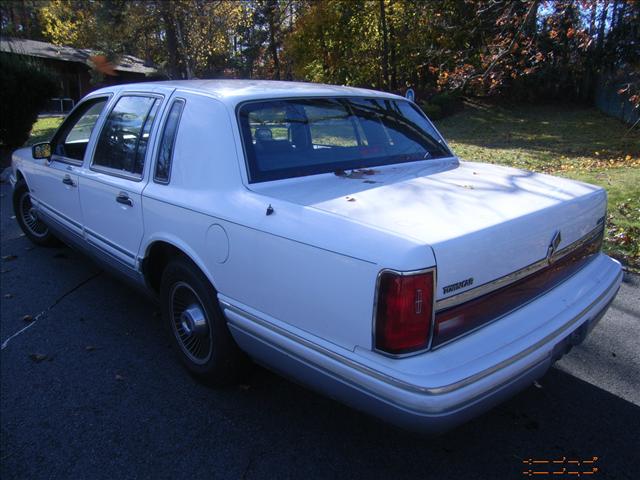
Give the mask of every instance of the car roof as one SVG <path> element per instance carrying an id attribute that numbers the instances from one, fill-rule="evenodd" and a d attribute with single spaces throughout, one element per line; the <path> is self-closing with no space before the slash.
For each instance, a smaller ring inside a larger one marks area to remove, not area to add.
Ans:
<path id="1" fill-rule="evenodd" d="M 180 90 L 204 93 L 215 97 L 226 103 L 235 104 L 250 100 L 278 98 L 306 97 L 313 96 L 317 97 L 354 96 L 376 97 L 401 99 L 402 97 L 386 92 L 352 87 L 313 83 L 269 80 L 187 80 L 159 81 L 124 84 L 100 89 L 93 93 L 111 92 L 123 90 L 152 91 L 157 87 L 175 88 Z"/>

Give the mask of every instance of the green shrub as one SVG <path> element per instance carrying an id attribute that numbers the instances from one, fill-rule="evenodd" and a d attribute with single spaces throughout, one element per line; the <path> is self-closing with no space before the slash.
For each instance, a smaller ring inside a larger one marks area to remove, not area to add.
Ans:
<path id="1" fill-rule="evenodd" d="M 447 92 L 435 94 L 430 98 L 428 102 L 441 108 L 442 114 L 444 116 L 446 116 L 456 112 L 458 110 L 462 103 L 459 95 Z"/>
<path id="2" fill-rule="evenodd" d="M 420 106 L 424 113 L 432 120 L 438 120 L 444 117 L 442 109 L 439 105 L 437 105 L 427 102 L 422 102 Z"/>
<path id="3" fill-rule="evenodd" d="M 16 148 L 22 146 L 29 136 L 30 131 L 37 118 L 39 112 L 45 107 L 48 100 L 56 95 L 58 91 L 58 83 L 53 75 L 38 62 L 22 56 L 2 54 L 0 58 L 0 103 L 2 110 L 2 114 L 0 122 L 0 144 L 7 147 Z"/>
<path id="4" fill-rule="evenodd" d="M 443 107 L 450 103 L 452 100 L 452 95 L 446 92 L 442 92 L 444 93 L 436 93 L 431 96 L 429 100 L 430 103 Z"/>

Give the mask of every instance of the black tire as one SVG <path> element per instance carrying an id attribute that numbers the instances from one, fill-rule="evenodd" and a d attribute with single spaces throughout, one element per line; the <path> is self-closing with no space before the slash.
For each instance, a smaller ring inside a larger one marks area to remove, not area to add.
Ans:
<path id="1" fill-rule="evenodd" d="M 235 383 L 245 374 L 249 362 L 247 357 L 239 348 L 231 336 L 224 317 L 218 303 L 215 290 L 203 273 L 186 257 L 178 257 L 170 261 L 163 272 L 160 289 L 160 298 L 162 317 L 173 346 L 181 361 L 196 378 L 208 384 L 219 386 Z"/>
<path id="2" fill-rule="evenodd" d="M 52 234 L 50 230 L 42 221 L 38 219 L 35 212 L 32 207 L 28 185 L 22 180 L 15 185 L 13 196 L 13 208 L 16 219 L 20 227 L 27 237 L 34 243 L 41 246 L 50 247 L 60 246 L 61 242 Z"/>

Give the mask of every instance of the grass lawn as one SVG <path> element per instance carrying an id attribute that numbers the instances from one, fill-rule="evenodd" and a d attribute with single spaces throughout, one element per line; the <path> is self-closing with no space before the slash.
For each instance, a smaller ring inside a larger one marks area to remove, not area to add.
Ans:
<path id="1" fill-rule="evenodd" d="M 640 271 L 640 128 L 629 132 L 629 126 L 594 109 L 554 105 L 540 106 L 497 107 L 478 104 L 468 104 L 462 112 L 437 122 L 438 127 L 457 154 L 464 159 L 508 165 L 529 170 L 563 176 L 602 186 L 607 189 L 609 197 L 609 210 L 605 246 L 607 252 L 627 265 L 630 270 Z M 44 118 L 35 123 L 28 145 L 49 139 L 61 121 L 61 118 Z"/>
<path id="2" fill-rule="evenodd" d="M 604 248 L 609 254 L 625 263 L 630 270 L 640 271 L 640 129 L 629 131 L 629 126 L 594 109 L 554 105 L 536 106 L 501 107 L 470 104 L 461 112 L 436 123 L 438 127 L 458 156 L 464 159 L 500 164 L 572 178 L 601 186 L 608 190 L 609 210 Z"/>
<path id="3" fill-rule="evenodd" d="M 64 117 L 46 117 L 38 119 L 36 123 L 34 124 L 29 138 L 25 145 L 32 145 L 41 142 L 49 141 L 62 121 Z"/>

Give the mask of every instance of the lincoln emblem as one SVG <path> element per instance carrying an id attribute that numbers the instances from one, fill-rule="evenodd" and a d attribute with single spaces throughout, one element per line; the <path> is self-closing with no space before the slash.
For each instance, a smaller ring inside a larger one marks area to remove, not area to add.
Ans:
<path id="1" fill-rule="evenodd" d="M 560 230 L 557 230 L 554 234 L 549 244 L 547 253 L 546 258 L 549 265 L 553 262 L 552 258 L 558 247 L 562 239 Z"/>

